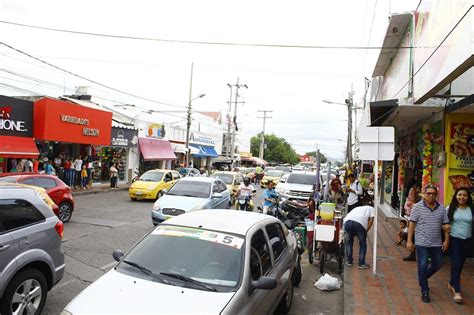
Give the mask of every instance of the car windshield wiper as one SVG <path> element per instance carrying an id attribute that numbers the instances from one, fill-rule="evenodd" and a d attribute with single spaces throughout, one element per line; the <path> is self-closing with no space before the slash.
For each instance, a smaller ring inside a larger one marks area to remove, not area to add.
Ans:
<path id="1" fill-rule="evenodd" d="M 180 280 L 181 280 L 187 283 L 190 283 L 198 285 L 210 291 L 217 292 L 217 289 L 214 287 L 210 285 L 206 284 L 202 282 L 183 275 L 182 274 L 172 273 L 161 272 L 158 274 L 163 275 Z"/>
<path id="2" fill-rule="evenodd" d="M 169 282 L 163 279 L 158 275 L 153 272 L 149 269 L 134 262 L 123 260 L 122 262 L 131 266 L 134 267 L 139 270 L 143 273 L 152 277 L 155 279 L 157 279 L 163 283 L 168 284 L 169 284 Z"/>
<path id="3" fill-rule="evenodd" d="M 179 196 L 189 197 L 200 198 L 194 195 L 187 194 L 183 194 Z"/>

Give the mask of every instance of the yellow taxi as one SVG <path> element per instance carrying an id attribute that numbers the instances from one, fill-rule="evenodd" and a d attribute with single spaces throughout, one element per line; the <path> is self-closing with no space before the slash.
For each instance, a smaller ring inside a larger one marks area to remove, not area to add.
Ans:
<path id="1" fill-rule="evenodd" d="M 129 189 L 129 196 L 131 200 L 144 199 L 150 199 L 154 200 L 157 199 L 163 195 L 165 189 L 167 190 L 172 187 L 175 182 L 180 178 L 180 174 L 176 171 L 168 170 L 157 169 L 148 171 L 143 174 L 134 182 L 132 184 Z"/>
<path id="2" fill-rule="evenodd" d="M 231 196 L 232 201 L 233 200 L 233 196 L 238 189 L 243 180 L 243 176 L 240 172 L 226 171 L 218 171 L 211 174 L 211 177 L 216 177 L 220 179 L 226 184 L 227 188 L 228 189 Z"/>
<path id="3" fill-rule="evenodd" d="M 284 174 L 284 172 L 279 170 L 268 170 L 267 172 L 266 170 L 264 176 L 260 182 L 260 184 L 261 188 L 265 189 L 269 181 L 273 181 L 275 185 L 279 182 L 281 178 Z"/>

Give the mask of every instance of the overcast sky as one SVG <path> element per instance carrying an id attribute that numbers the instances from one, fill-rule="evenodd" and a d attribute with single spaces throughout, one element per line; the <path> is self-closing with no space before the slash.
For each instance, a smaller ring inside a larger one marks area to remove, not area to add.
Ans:
<path id="1" fill-rule="evenodd" d="M 8 95 L 43 94 L 54 96 L 73 93 L 75 86 L 90 86 L 89 93 L 112 101 L 132 104 L 157 110 L 182 111 L 171 115 L 184 115 L 189 94 L 191 63 L 194 63 L 192 95 L 207 94 L 204 98 L 193 101 L 193 107 L 197 110 L 227 111 L 230 90 L 227 84 L 236 84 L 237 78 L 249 87 L 238 90 L 241 97 L 237 115 L 240 129 L 250 137 L 261 131 L 262 123 L 256 110 L 271 110 L 272 119 L 267 121 L 266 132 L 286 138 L 299 153 L 313 151 L 317 145 L 328 156 L 341 159 L 346 138 L 347 112 L 344 106 L 324 104 L 324 99 L 343 103 L 353 85 L 357 104 L 362 101 L 364 90 L 364 77 L 370 78 L 379 50 L 264 47 L 258 45 L 307 46 L 381 46 L 388 22 L 389 14 L 415 10 L 418 0 L 281 1 L 210 1 L 202 0 L 180 1 L 123 1 L 119 0 L 43 1 L 0 0 L 0 20 L 37 26 L 94 33 L 161 39 L 167 41 L 123 39 L 55 32 L 0 23 L 0 41 L 71 72 L 122 91 L 156 101 L 152 102 L 118 93 L 40 63 L 0 44 L 0 94 Z M 217 45 L 213 43 L 258 44 L 254 46 L 242 45 Z M 207 44 L 184 43 L 176 41 L 207 42 Z M 32 77 L 43 81 L 31 81 Z"/>

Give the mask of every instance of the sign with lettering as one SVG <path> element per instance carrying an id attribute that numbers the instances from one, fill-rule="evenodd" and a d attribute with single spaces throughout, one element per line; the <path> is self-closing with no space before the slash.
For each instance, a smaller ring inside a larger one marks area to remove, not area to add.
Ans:
<path id="1" fill-rule="evenodd" d="M 0 96 L 0 135 L 10 136 L 31 137 L 33 136 L 33 102 L 5 96 Z"/>
<path id="2" fill-rule="evenodd" d="M 138 141 L 138 134 L 137 130 L 122 128 L 116 127 L 112 127 L 111 138 L 111 146 L 124 147 L 137 147 Z"/>
<path id="3" fill-rule="evenodd" d="M 195 133 L 191 133 L 189 142 L 191 143 L 204 145 L 211 146 L 215 146 L 215 142 L 214 138 L 208 136 L 200 135 L 199 135 Z"/>

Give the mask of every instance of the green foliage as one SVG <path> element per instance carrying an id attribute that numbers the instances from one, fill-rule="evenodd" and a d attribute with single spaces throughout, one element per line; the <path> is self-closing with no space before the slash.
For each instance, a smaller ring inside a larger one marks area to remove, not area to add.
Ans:
<path id="1" fill-rule="evenodd" d="M 320 152 L 320 155 L 321 163 L 325 163 L 327 162 L 327 158 L 324 154 Z M 310 152 L 306 152 L 305 154 L 306 156 L 310 156 L 315 157 L 316 153 L 316 151 L 312 151 Z"/>
<path id="2" fill-rule="evenodd" d="M 288 142 L 283 138 L 278 137 L 273 134 L 265 135 L 265 140 L 266 148 L 264 151 L 264 159 L 269 162 L 281 164 L 285 163 L 296 164 L 299 162 L 299 156 Z M 251 138 L 251 152 L 254 157 L 259 155 L 260 136 L 257 135 Z"/>

